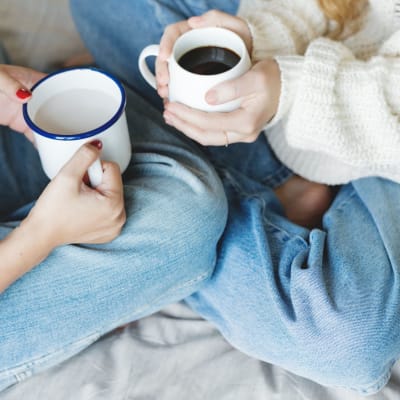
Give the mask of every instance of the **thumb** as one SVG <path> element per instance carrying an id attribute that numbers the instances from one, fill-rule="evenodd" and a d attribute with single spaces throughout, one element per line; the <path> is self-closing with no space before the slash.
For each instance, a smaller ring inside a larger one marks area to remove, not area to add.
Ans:
<path id="1" fill-rule="evenodd" d="M 250 70 L 241 76 L 235 79 L 229 80 L 215 86 L 207 92 L 205 97 L 207 102 L 212 105 L 221 104 L 240 98 L 253 93 L 258 90 L 255 84 L 255 79 L 254 73 Z"/>
<path id="2" fill-rule="evenodd" d="M 67 163 L 65 164 L 60 173 L 74 177 L 79 179 L 79 182 L 81 182 L 86 173 L 88 169 L 96 160 L 100 155 L 100 151 L 102 147 L 102 142 L 96 139 L 95 141 L 82 145 Z"/>
<path id="3" fill-rule="evenodd" d="M 22 83 L 15 79 L 7 73 L 0 69 L 0 91 L 6 95 L 6 96 L 15 101 L 24 102 L 28 100 L 31 96 L 30 90 L 25 87 Z"/>
<path id="4" fill-rule="evenodd" d="M 102 184 L 96 188 L 99 191 L 104 194 L 107 193 L 122 193 L 122 189 L 123 185 L 121 173 L 120 169 L 118 164 L 113 162 L 108 162 L 104 161 L 103 164 L 103 177 Z"/>

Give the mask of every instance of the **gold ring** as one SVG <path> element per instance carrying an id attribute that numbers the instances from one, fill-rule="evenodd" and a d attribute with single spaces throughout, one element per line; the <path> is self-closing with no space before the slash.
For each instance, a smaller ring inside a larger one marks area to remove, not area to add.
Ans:
<path id="1" fill-rule="evenodd" d="M 227 131 L 224 130 L 223 132 L 225 136 L 225 147 L 228 147 L 229 145 L 229 140 Z"/>

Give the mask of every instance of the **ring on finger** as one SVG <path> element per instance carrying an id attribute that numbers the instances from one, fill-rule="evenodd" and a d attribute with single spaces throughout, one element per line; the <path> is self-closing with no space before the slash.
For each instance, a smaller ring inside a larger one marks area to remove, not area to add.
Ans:
<path id="1" fill-rule="evenodd" d="M 228 132 L 224 130 L 223 133 L 225 137 L 225 147 L 228 147 L 229 145 L 229 141 Z"/>

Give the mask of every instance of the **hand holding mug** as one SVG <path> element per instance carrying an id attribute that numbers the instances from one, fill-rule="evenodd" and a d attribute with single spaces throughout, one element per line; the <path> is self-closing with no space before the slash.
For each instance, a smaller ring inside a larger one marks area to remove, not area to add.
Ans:
<path id="1" fill-rule="evenodd" d="M 113 161 L 118 164 L 122 173 L 128 166 L 131 156 L 131 143 L 125 114 L 126 96 L 123 86 L 116 78 L 105 72 L 95 68 L 82 68 L 78 67 L 57 71 L 44 77 L 32 87 L 32 98 L 28 103 L 23 105 L 23 112 L 26 123 L 32 130 L 44 172 L 52 179 L 83 143 L 95 140 L 101 140 L 103 144 L 102 159 L 109 161 Z M 91 184 L 95 187 L 101 183 L 103 172 L 100 160 L 96 160 L 88 169 L 88 173 Z"/>
<path id="2" fill-rule="evenodd" d="M 200 16 L 196 16 L 180 22 L 167 26 L 161 39 L 159 54 L 156 60 L 157 91 L 161 98 L 168 99 L 168 92 L 169 74 L 167 61 L 171 54 L 174 45 L 179 36 L 192 29 L 211 27 L 221 27 L 236 33 L 244 42 L 249 54 L 251 53 L 252 45 L 252 38 L 247 23 L 241 18 L 216 10 L 212 10 Z"/>
<path id="3" fill-rule="evenodd" d="M 0 66 L 0 125 L 5 125 L 16 131 L 23 133 L 32 141 L 33 139 L 32 135 L 22 116 L 22 104 L 27 102 L 31 97 L 30 87 L 46 75 L 42 73 L 28 68 L 4 64 Z"/>
<path id="4" fill-rule="evenodd" d="M 222 26 L 239 35 L 247 50 L 251 52 L 252 40 L 248 25 L 245 21 L 237 17 L 218 11 L 211 11 L 199 17 L 193 17 L 188 20 L 167 27 L 160 43 L 156 66 L 157 83 L 158 93 L 163 97 L 168 96 L 170 101 L 165 103 L 164 117 L 167 123 L 173 126 L 189 137 L 203 145 L 226 145 L 237 142 L 250 142 L 255 141 L 263 127 L 276 113 L 279 101 L 281 84 L 278 64 L 273 60 L 265 60 L 229 78 L 213 82 L 202 94 L 206 105 L 198 106 L 192 104 L 184 99 L 180 101 L 176 99 L 174 78 L 175 70 L 171 68 L 171 60 L 177 59 L 177 55 L 181 55 L 180 48 L 181 42 L 193 32 L 200 31 L 209 27 Z M 181 86 L 187 90 L 190 83 Z M 227 43 L 226 39 L 222 39 L 222 44 Z M 225 108 L 226 104 L 234 106 Z M 204 111 L 215 111 L 210 113 Z"/>
<path id="5" fill-rule="evenodd" d="M 92 144 L 84 144 L 65 165 L 45 189 L 28 216 L 23 223 L 38 227 L 37 231 L 41 242 L 48 246 L 48 252 L 60 245 L 72 243 L 104 243 L 112 240 L 119 234 L 125 221 L 125 217 L 122 181 L 118 164 L 109 162 L 103 162 L 103 181 L 95 190 L 83 183 L 83 178 L 88 168 L 100 155 L 101 142 L 97 141 Z"/>
<path id="6" fill-rule="evenodd" d="M 213 112 L 230 111 L 240 106 L 240 98 L 224 104 L 211 104 L 206 101 L 206 94 L 213 87 L 222 82 L 237 78 L 250 69 L 251 63 L 246 44 L 236 33 L 231 30 L 219 27 L 203 27 L 196 29 L 191 29 L 186 21 L 173 25 L 170 29 L 171 35 L 168 40 L 164 35 L 164 40 L 172 42 L 176 35 L 183 32 L 175 41 L 170 55 L 166 61 L 168 65 L 168 97 L 170 102 L 178 102 L 199 110 Z M 156 78 L 149 69 L 146 62 L 147 57 L 152 56 L 163 57 L 161 51 L 163 45 L 151 45 L 142 50 L 139 59 L 139 68 L 143 76 L 152 87 L 157 88 Z"/>
<path id="7" fill-rule="evenodd" d="M 269 59 L 257 63 L 245 74 L 234 80 L 222 83 L 212 89 L 207 95 L 207 101 L 213 104 L 225 103 L 237 98 L 241 98 L 241 104 L 239 108 L 231 112 L 226 113 L 209 113 L 193 109 L 182 104 L 169 102 L 165 106 L 164 117 L 167 123 L 182 132 L 187 136 L 201 144 L 215 146 L 226 145 L 238 142 L 251 142 L 255 141 L 263 128 L 275 115 L 278 107 L 281 87 L 280 70 L 276 61 Z"/>

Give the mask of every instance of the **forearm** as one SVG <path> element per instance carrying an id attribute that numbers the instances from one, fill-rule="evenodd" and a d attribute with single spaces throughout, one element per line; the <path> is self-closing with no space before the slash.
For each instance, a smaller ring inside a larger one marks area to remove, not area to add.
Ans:
<path id="1" fill-rule="evenodd" d="M 20 226 L 13 230 L 5 239 L 0 242 L 0 294 L 16 280 L 37 265 L 48 256 L 52 248 L 39 226 L 34 221 L 27 219 L 22 222 Z"/>

